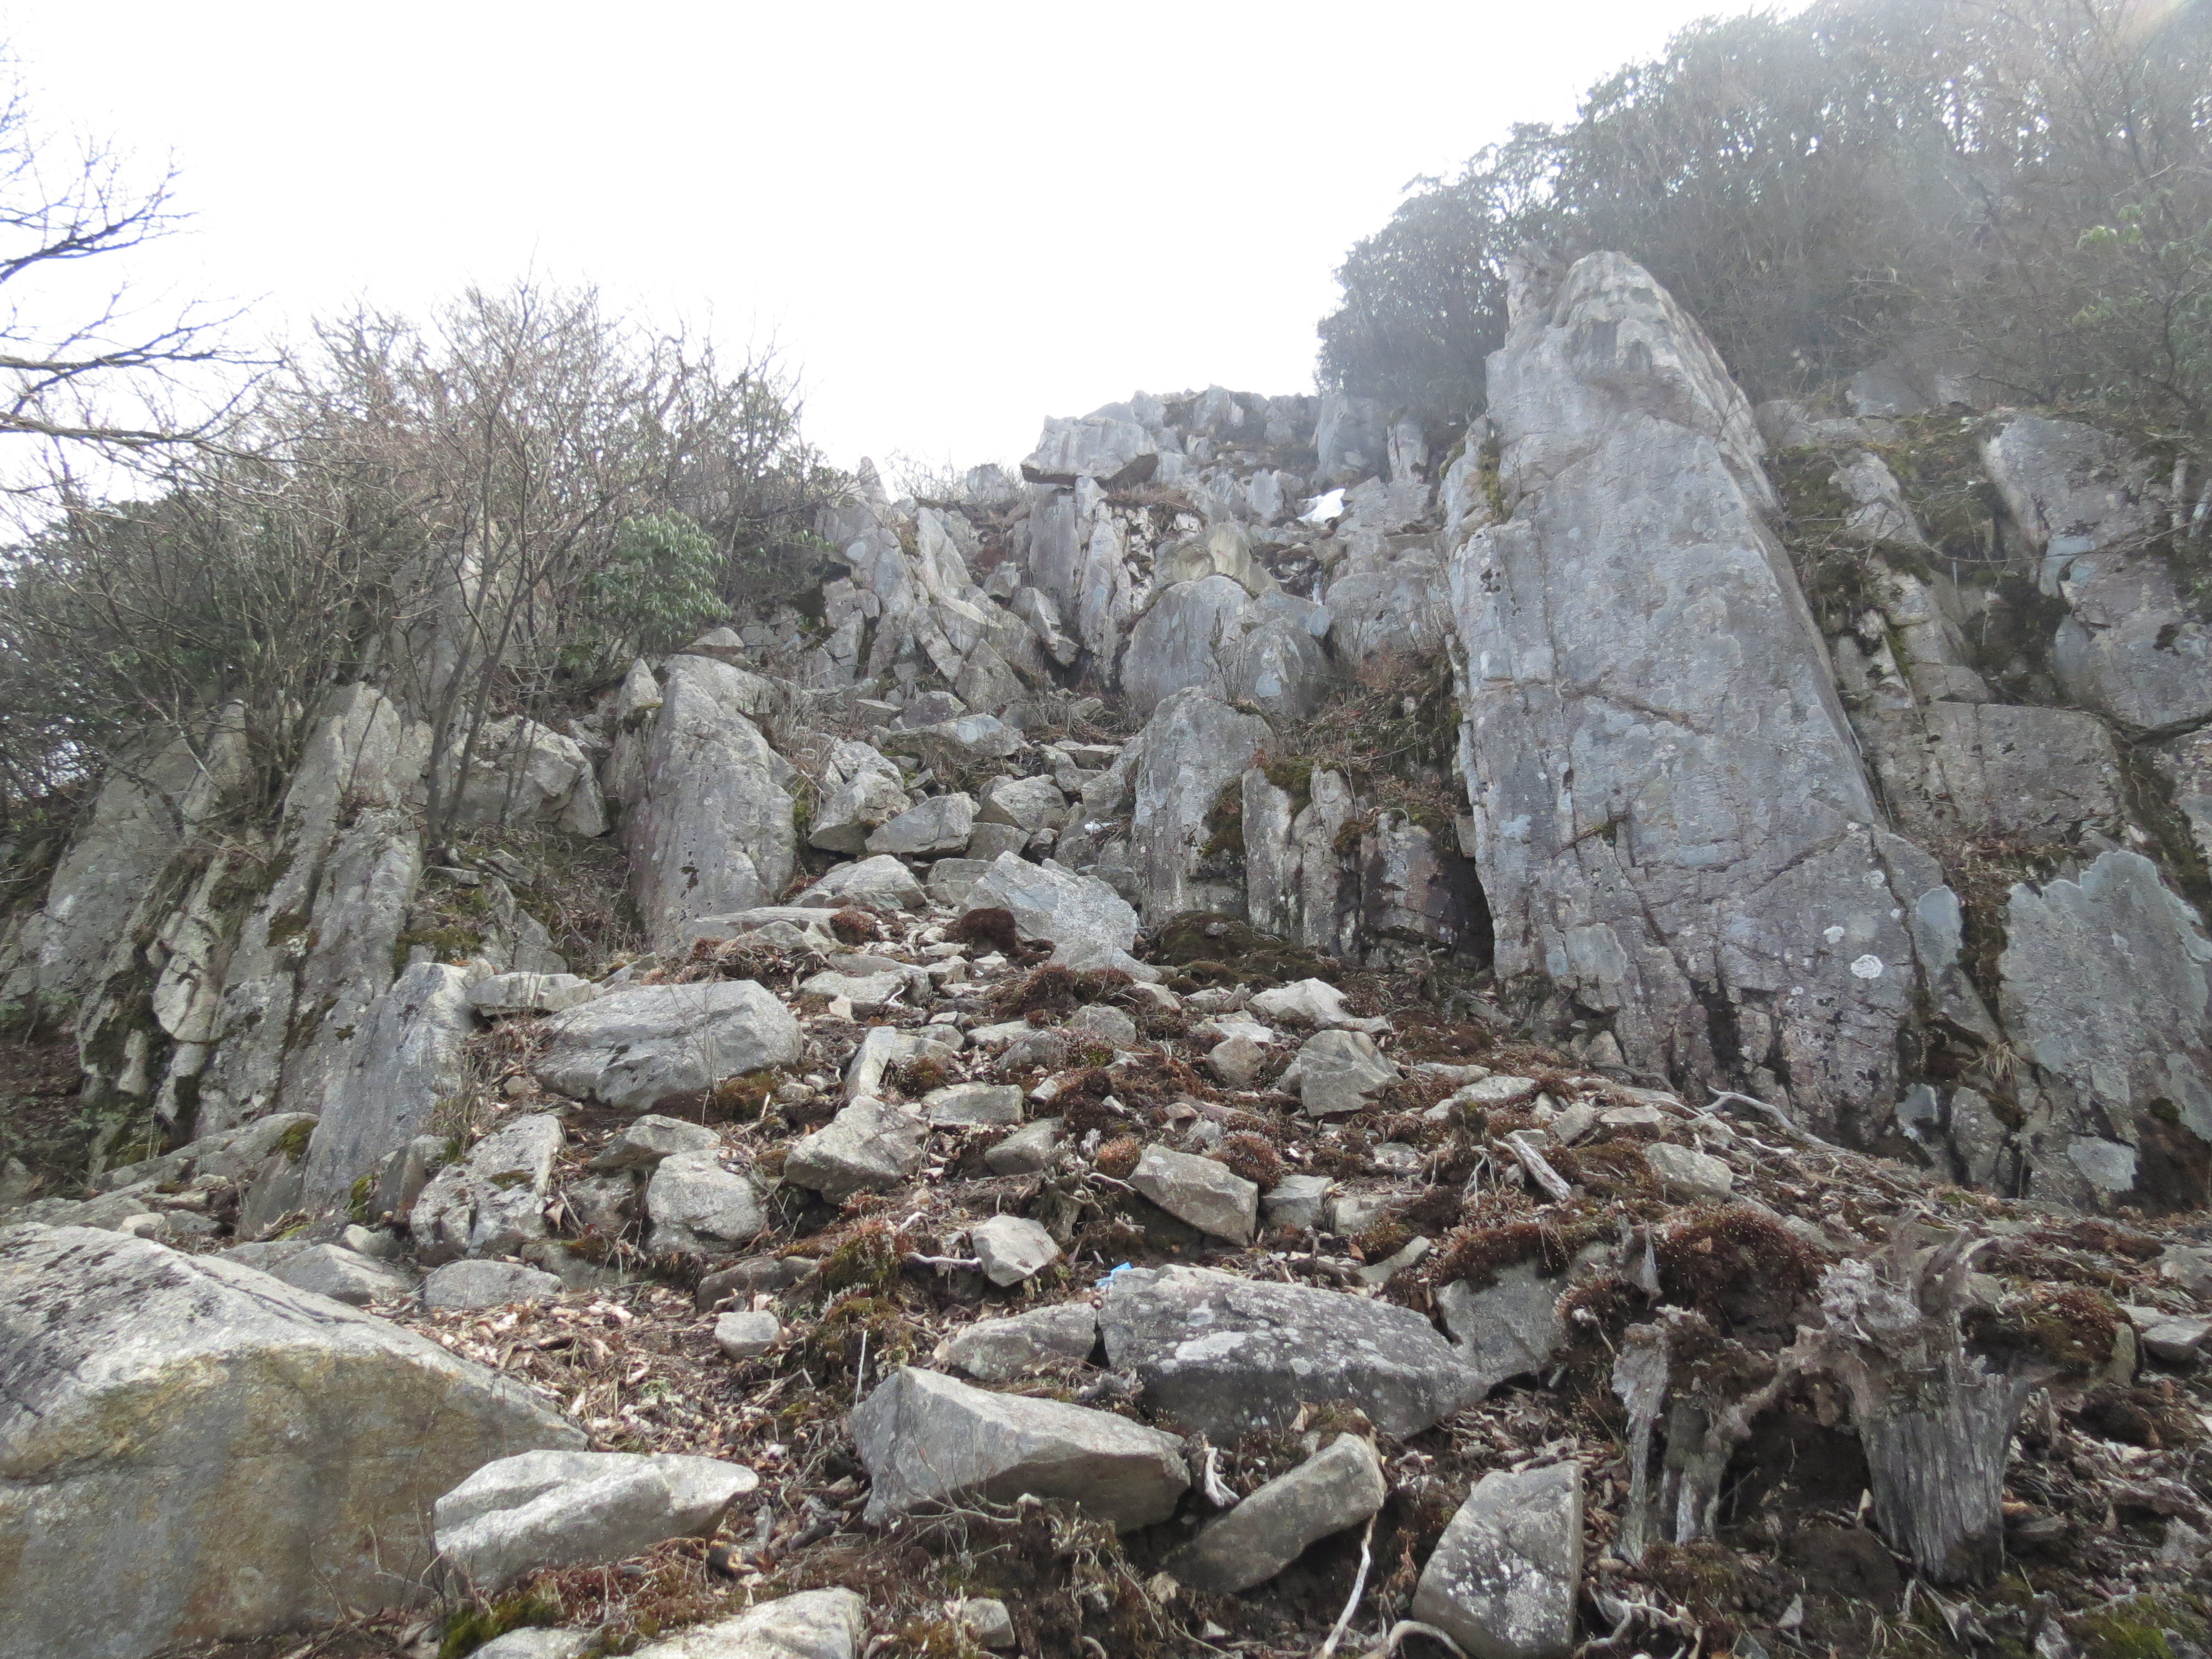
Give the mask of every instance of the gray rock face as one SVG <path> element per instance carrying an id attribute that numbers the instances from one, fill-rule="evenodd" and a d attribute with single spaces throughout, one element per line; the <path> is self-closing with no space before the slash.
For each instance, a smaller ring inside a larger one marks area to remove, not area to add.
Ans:
<path id="1" fill-rule="evenodd" d="M 1279 1572 L 1313 1543 L 1363 1522 L 1380 1510 L 1388 1497 L 1388 1483 L 1372 1444 L 1357 1435 L 1345 1434 L 1297 1468 L 1263 1485 L 1227 1512 L 1207 1523 L 1193 1540 L 1169 1558 L 1164 1567 L 1181 1581 L 1209 1594 L 1234 1594 L 1255 1587 Z"/>
<path id="2" fill-rule="evenodd" d="M 416 1282 L 413 1273 L 332 1244 L 286 1241 L 237 1245 L 222 1253 L 226 1259 L 266 1273 L 295 1288 L 356 1307 L 405 1297 L 414 1292 Z"/>
<path id="3" fill-rule="evenodd" d="M 1328 659 L 1322 647 L 1316 629 L 1326 633 L 1333 619 L 1327 611 L 1279 593 L 1267 595 L 1231 629 L 1216 649 L 1227 700 L 1255 703 L 1272 720 L 1297 720 L 1312 713 L 1324 699 L 1333 678 Z"/>
<path id="4" fill-rule="evenodd" d="M 1276 1088 L 1297 1093 L 1309 1115 L 1316 1117 L 1358 1111 L 1369 1098 L 1398 1078 L 1398 1067 L 1382 1055 L 1371 1038 L 1363 1032 L 1334 1029 L 1319 1031 L 1304 1044 L 1297 1056 L 1277 1080 Z"/>
<path id="5" fill-rule="evenodd" d="M 763 682 L 743 671 L 705 656 L 672 657 L 643 765 L 642 793 L 626 816 L 623 832 L 633 867 L 633 896 L 654 948 L 675 947 L 686 921 L 697 917 L 738 911 L 775 901 L 790 879 L 797 858 L 788 765 L 771 750 L 750 714 L 760 708 Z"/>
<path id="6" fill-rule="evenodd" d="M 466 1259 L 453 1261 L 434 1270 L 424 1281 L 422 1291 L 424 1306 L 433 1309 L 477 1309 L 544 1301 L 561 1293 L 562 1281 L 552 1273 L 506 1261 Z"/>
<path id="7" fill-rule="evenodd" d="M 720 981 L 678 985 L 647 986 L 602 997 L 548 1020 L 547 1045 L 534 1067 L 538 1080 L 554 1092 L 633 1110 L 645 1109 L 676 1094 L 710 1086 L 723 1078 L 797 1061 L 804 1042 L 798 1022 L 779 1000 L 755 981 Z"/>
<path id="8" fill-rule="evenodd" d="M 964 1328 L 941 1346 L 934 1358 L 982 1382 L 1008 1382 L 1030 1366 L 1053 1359 L 1087 1360 L 1097 1345 L 1098 1328 L 1097 1310 L 1077 1301 L 1002 1318 L 978 1321 Z"/>
<path id="9" fill-rule="evenodd" d="M 2044 844 L 2074 842 L 2086 828 L 2111 835 L 2126 816 L 2118 790 L 2119 761 L 2104 721 L 2078 711 L 2027 706 L 1936 702 L 1874 727 L 1882 739 L 1875 749 L 1875 761 L 1902 828 L 1918 836 L 1998 836 Z"/>
<path id="10" fill-rule="evenodd" d="M 747 1176 L 723 1169 L 714 1151 L 703 1150 L 676 1153 L 659 1161 L 646 1188 L 645 1203 L 653 1227 L 651 1247 L 656 1254 L 724 1254 L 758 1235 L 768 1221 L 754 1184 Z"/>
<path id="11" fill-rule="evenodd" d="M 740 1616 L 694 1627 L 638 1651 L 637 1659 L 857 1659 L 868 1635 L 869 1623 L 865 1601 L 857 1592 L 841 1589 L 805 1592 L 758 1605 Z"/>
<path id="12" fill-rule="evenodd" d="M 1448 1526 L 1418 1582 L 1412 1616 L 1444 1631 L 1474 1659 L 1565 1659 L 1573 1648 L 1575 1601 L 1582 1577 L 1583 1506 L 1580 1468 L 1571 1464 L 1556 1464 L 1516 1474 L 1498 1470 L 1484 1476 Z"/>
<path id="13" fill-rule="evenodd" d="M 1387 463 L 1387 417 L 1380 401 L 1325 389 L 1322 395 L 1316 437 L 1318 462 L 1314 479 L 1316 488 L 1346 483 L 1382 471 Z"/>
<path id="14" fill-rule="evenodd" d="M 270 1632 L 410 1601 L 431 1551 L 423 1518 L 435 1497 L 486 1461 L 537 1447 L 580 1447 L 583 1437 L 517 1385 L 389 1323 L 221 1259 L 189 1256 L 109 1232 L 16 1227 L 0 1231 L 0 1528 L 11 1544 L 0 1563 L 9 1651 L 85 1659 L 137 1659 L 169 1644 Z"/>
<path id="15" fill-rule="evenodd" d="M 1254 768 L 1243 774 L 1243 800 L 1248 912 L 1254 926 L 1296 944 L 1347 958 L 1358 955 L 1358 884 L 1335 849 L 1338 837 L 1358 812 L 1352 790 L 1340 773 L 1317 769 L 1310 775 L 1310 796 L 1303 804 L 1269 781 L 1264 770 Z"/>
<path id="16" fill-rule="evenodd" d="M 986 1164 L 994 1174 L 1001 1176 L 1034 1174 L 1049 1167 L 1061 1143 L 1060 1119 L 1048 1117 L 1030 1124 L 1015 1132 L 985 1153 Z"/>
<path id="17" fill-rule="evenodd" d="M 1242 586 L 1224 574 L 1208 574 L 1199 580 L 1174 582 L 1161 591 L 1133 629 L 1121 668 L 1122 687 L 1134 712 L 1147 716 L 1159 703 L 1179 692 L 1193 689 L 1218 702 L 1228 695 L 1227 676 L 1217 653 L 1251 606 L 1251 598 Z"/>
<path id="18" fill-rule="evenodd" d="M 521 1453 L 489 1462 L 435 1501 L 434 1542 L 444 1562 L 483 1593 L 492 1594 L 539 1567 L 617 1561 L 671 1538 L 710 1534 L 732 1501 L 759 1486 L 759 1477 L 745 1466 L 708 1457 L 551 1450 Z"/>
<path id="19" fill-rule="evenodd" d="M 474 1650 L 477 1659 L 584 1659 L 598 1639 L 596 1632 L 552 1629 L 548 1627 L 523 1627 L 497 1638 Z"/>
<path id="20" fill-rule="evenodd" d="M 1000 1286 L 1014 1285 L 1031 1277 L 1059 1258 L 1060 1251 L 1049 1233 L 1038 1223 L 1021 1217 L 1000 1214 L 977 1224 L 971 1231 L 971 1245 L 987 1278 Z"/>
<path id="21" fill-rule="evenodd" d="M 1135 798 L 1132 853 L 1145 893 L 1145 918 L 1153 924 L 1192 908 L 1222 907 L 1200 902 L 1208 895 L 1194 878 L 1200 855 L 1204 821 L 1224 788 L 1245 772 L 1258 752 L 1273 739 L 1268 723 L 1256 716 L 1240 714 L 1201 690 L 1179 691 L 1161 703 L 1127 750 Z"/>
<path id="22" fill-rule="evenodd" d="M 798 907 L 832 910 L 854 905 L 889 909 L 922 909 L 927 901 L 921 884 L 900 860 L 888 854 L 880 854 L 836 866 L 797 897 Z"/>
<path id="23" fill-rule="evenodd" d="M 1320 1224 L 1333 1183 L 1328 1176 L 1297 1175 L 1286 1176 L 1261 1199 L 1262 1213 L 1267 1225 L 1309 1232 Z"/>
<path id="24" fill-rule="evenodd" d="M 1018 1086 L 975 1084 L 952 1085 L 927 1093 L 921 1103 L 931 1124 L 949 1127 L 1018 1124 L 1021 1121 L 1023 1092 Z"/>
<path id="25" fill-rule="evenodd" d="M 1612 1033 L 1632 1066 L 1677 1077 L 1722 1078 L 1707 1010 L 1725 1006 L 1744 1068 L 1785 1060 L 1793 1104 L 1826 1133 L 1864 1103 L 1895 1097 L 1898 1028 L 1912 1015 L 1915 958 L 1901 917 L 1925 889 L 1902 890 L 1891 871 L 1904 855 L 1883 830 L 1809 613 L 1769 520 L 1775 507 L 1750 409 L 1700 330 L 1639 267 L 1615 254 L 1580 259 L 1553 294 L 1534 276 L 1516 286 L 1508 343 L 1490 363 L 1491 407 L 1510 519 L 1476 531 L 1451 559 L 1452 599 L 1465 665 L 1463 755 L 1481 884 L 1492 899 L 1500 983 L 1539 975 L 1613 1019 Z"/>
<path id="26" fill-rule="evenodd" d="M 332 1080 L 307 1151 L 301 1199 L 302 1207 L 319 1212 L 345 1208 L 356 1182 L 377 1171 L 392 1154 L 427 1127 L 437 1104 L 463 1086 L 465 1039 L 477 1024 L 463 969 L 431 962 L 411 965 L 374 1005 L 360 1041 L 349 1045 L 343 1066 Z"/>
<path id="27" fill-rule="evenodd" d="M 1146 1147 L 1130 1178 L 1131 1186 L 1164 1211 L 1200 1231 L 1239 1245 L 1249 1243 L 1256 1226 L 1258 1186 L 1212 1159 L 1176 1152 L 1156 1145 Z"/>
<path id="28" fill-rule="evenodd" d="M 1688 1148 L 1656 1141 L 1644 1147 L 1645 1161 L 1667 1193 L 1679 1199 L 1723 1200 L 1732 1194 L 1734 1175 L 1726 1163 L 1715 1156 Z"/>
<path id="29" fill-rule="evenodd" d="M 1061 1029 L 1078 1044 L 1103 1044 L 1117 1050 L 1127 1050 L 1135 1047 L 1139 1038 L 1139 1030 L 1131 1016 L 1106 1004 L 1089 1004 L 1079 1009 L 1064 1022 Z"/>
<path id="30" fill-rule="evenodd" d="M 462 824 L 542 824 L 588 837 L 605 834 L 607 825 L 605 805 L 589 757 L 576 741 L 525 716 L 515 714 L 485 722 L 472 743 L 466 772 L 447 781 L 454 799 L 454 822 Z M 459 753 L 451 757 L 458 774 Z"/>
<path id="31" fill-rule="evenodd" d="M 1431 1425 L 1480 1395 L 1477 1382 L 1441 1334 L 1413 1310 L 1345 1292 L 1247 1279 L 1208 1269 L 1171 1267 L 1115 1274 L 1106 1289 L 1101 1317 L 1109 1361 L 1117 1370 L 1134 1367 L 1160 1416 L 1186 1425 L 1221 1444 L 1255 1427 L 1287 1425 L 1303 1403 L 1350 1399 L 1385 1433 L 1403 1437 Z"/>
<path id="32" fill-rule="evenodd" d="M 910 1177 L 920 1167 L 927 1144 L 927 1126 L 919 1116 L 869 1097 L 861 1097 L 841 1110 L 826 1127 L 803 1138 L 790 1151 L 784 1167 L 784 1180 L 834 1200 L 858 1191 L 893 1188 Z"/>
<path id="33" fill-rule="evenodd" d="M 560 1121 L 549 1115 L 530 1115 L 511 1121 L 477 1143 L 462 1161 L 439 1172 L 424 1188 L 409 1218 L 418 1256 L 426 1262 L 442 1262 L 459 1257 L 510 1255 L 547 1233 L 542 1210 L 550 1189 L 553 1163 L 565 1140 Z"/>
<path id="34" fill-rule="evenodd" d="M 872 1482 L 866 1517 L 872 1524 L 928 1502 L 969 1494 L 1003 1504 L 1024 1494 L 1068 1498 L 1121 1531 L 1166 1519 L 1189 1481 L 1177 1438 L 1109 1413 L 1040 1399 L 995 1395 L 931 1372 L 904 1366 L 882 1382 L 850 1416 L 855 1449 Z"/>
<path id="35" fill-rule="evenodd" d="M 1158 972 L 1128 955 L 1138 933 L 1137 912 L 1103 882 L 1069 871 L 1052 861 L 1036 866 L 1009 854 L 1000 855 L 970 889 L 962 912 L 1000 907 L 1012 912 L 1020 938 L 1052 943 L 1054 962 L 1075 970 L 1117 966 L 1139 978 L 1156 979 Z"/>
<path id="36" fill-rule="evenodd" d="M 893 817 L 867 836 L 866 848 L 871 854 L 927 858 L 964 851 L 975 821 L 974 799 L 963 792 L 932 797 Z"/>
<path id="37" fill-rule="evenodd" d="M 2182 1127 L 2200 1139 L 2212 1139 L 2212 1044 L 2208 1044 L 2212 946 L 2191 908 L 2163 886 L 2155 866 L 2138 854 L 2116 851 L 2101 854 L 2078 879 L 2013 888 L 2005 916 L 2007 945 L 1998 962 L 2004 1023 L 2022 1050 L 2045 1074 L 2045 1093 L 2063 1133 L 2098 1133 L 2100 1116 L 2151 1155 L 2140 1177 L 2166 1203 L 2187 1195 L 2166 1190 L 2170 1161 L 2151 1103 L 2169 1102 Z"/>

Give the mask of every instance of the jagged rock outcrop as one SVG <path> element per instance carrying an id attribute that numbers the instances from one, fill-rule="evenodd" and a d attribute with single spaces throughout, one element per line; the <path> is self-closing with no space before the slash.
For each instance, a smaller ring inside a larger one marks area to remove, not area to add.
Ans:
<path id="1" fill-rule="evenodd" d="M 1473 533 L 1450 567 L 1466 718 L 1462 758 L 1501 981 L 1538 980 L 1608 1026 L 1631 1066 L 1672 1077 L 1747 1082 L 1833 1131 L 1898 1090 L 1898 1030 L 1911 1019 L 1919 969 L 1902 915 L 1936 883 L 1885 825 L 1867 781 L 1812 618 L 1770 520 L 1777 507 L 1749 407 L 1698 327 L 1638 266 L 1615 254 L 1581 259 L 1553 292 L 1529 278 L 1516 286 L 1511 332 L 1489 371 L 1506 518 Z"/>

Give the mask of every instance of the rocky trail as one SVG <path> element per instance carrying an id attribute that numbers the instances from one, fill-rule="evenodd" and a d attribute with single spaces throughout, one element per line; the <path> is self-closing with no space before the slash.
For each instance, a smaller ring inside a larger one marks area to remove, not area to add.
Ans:
<path id="1" fill-rule="evenodd" d="M 340 686 L 273 812 L 227 805 L 223 715 L 106 785 L 4 935 L 9 1147 L 0 1183 L 0 1659 L 980 1656 L 1984 1656 L 2138 1659 L 2209 1652 L 2212 1067 L 2202 914 L 2203 627 L 2177 594 L 2160 482 L 2087 427 L 1855 388 L 1851 408 L 1747 406 L 1693 323 L 1627 261 L 1598 255 L 1524 282 L 1484 431 L 1432 434 L 1347 398 L 1144 398 L 1048 428 L 1020 483 L 982 469 L 956 502 L 890 501 L 870 474 L 822 526 L 841 560 L 811 609 L 773 605 L 583 696 L 557 725 L 504 714 L 471 749 L 461 831 L 430 846 L 417 818 L 431 750 L 420 710 L 375 684 Z M 1978 585 L 1944 537 L 1966 438 L 1983 472 L 1961 534 L 2017 544 Z"/>

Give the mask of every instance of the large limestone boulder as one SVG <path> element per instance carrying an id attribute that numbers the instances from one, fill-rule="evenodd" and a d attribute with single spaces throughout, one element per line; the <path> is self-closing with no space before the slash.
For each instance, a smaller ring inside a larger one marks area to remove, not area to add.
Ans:
<path id="1" fill-rule="evenodd" d="M 1005 1504 L 1024 1495 L 1068 1498 L 1121 1531 L 1166 1520 L 1189 1482 L 1179 1439 L 1115 1414 L 1042 1399 L 995 1394 L 909 1365 L 886 1378 L 850 1416 L 855 1449 L 872 1481 L 866 1519 L 874 1523 L 924 1504 L 969 1495 Z"/>
<path id="2" fill-rule="evenodd" d="M 1071 485 L 1085 477 L 1109 489 L 1128 487 L 1152 478 L 1158 465 L 1158 447 L 1151 434 L 1132 415 L 1126 405 L 1111 405 L 1081 418 L 1048 418 L 1037 447 L 1020 464 L 1023 478 L 1029 483 Z"/>
<path id="3" fill-rule="evenodd" d="M 832 748 L 820 797 L 809 822 L 809 843 L 817 848 L 851 854 L 861 853 L 871 830 L 905 811 L 910 805 L 898 767 L 870 744 L 840 739 Z"/>
<path id="4" fill-rule="evenodd" d="M 1578 260 L 1561 281 L 1524 271 L 1513 287 L 1508 343 L 1490 362 L 1491 419 L 1501 445 L 1500 483 L 1510 517 L 1476 531 L 1453 556 L 1449 577 L 1464 669 L 1462 755 L 1481 884 L 1492 906 L 1498 981 L 1543 980 L 1603 1015 L 1632 1067 L 1782 1092 L 1825 1134 L 1865 1133 L 1897 1093 L 1899 1030 L 1915 1016 L 1916 960 L 1902 917 L 1932 882 L 1895 873 L 1914 854 L 1884 830 L 1814 625 L 1771 522 L 1777 507 L 1750 408 L 1702 331 L 1643 270 L 1619 254 Z"/>
<path id="5" fill-rule="evenodd" d="M 1248 915 L 1253 927 L 1297 945 L 1351 959 L 1359 954 L 1359 884 L 1337 848 L 1338 838 L 1358 813 L 1352 791 L 1340 773 L 1318 769 L 1287 780 L 1298 786 L 1297 793 L 1272 781 L 1265 769 L 1254 767 L 1243 775 L 1241 796 Z"/>
<path id="6" fill-rule="evenodd" d="M 1246 589 L 1226 575 L 1207 574 L 1203 579 L 1175 582 L 1160 591 L 1133 629 L 1121 667 L 1121 684 L 1134 713 L 1147 716 L 1164 699 L 1193 687 L 1218 700 L 1226 696 L 1226 679 L 1216 651 L 1251 605 Z"/>
<path id="7" fill-rule="evenodd" d="M 549 1193 L 553 1166 L 565 1138 L 559 1119 L 549 1114 L 530 1114 L 507 1122 L 473 1146 L 465 1158 L 440 1171 L 426 1184 L 408 1219 L 417 1255 L 426 1262 L 444 1262 L 463 1256 L 509 1256 L 547 1233 L 543 1211 Z"/>
<path id="8" fill-rule="evenodd" d="M 1127 750 L 1133 794 L 1132 854 L 1144 896 L 1146 920 L 1153 925 L 1193 908 L 1222 908 L 1231 896 L 1196 877 L 1203 853 L 1205 822 L 1225 787 L 1241 776 L 1273 736 L 1266 720 L 1235 711 L 1201 689 L 1179 691 L 1160 704 Z"/>
<path id="9" fill-rule="evenodd" d="M 1000 855 L 970 888 L 962 907 L 963 913 L 985 908 L 1006 908 L 1012 914 L 1018 934 L 1025 939 L 1047 941 L 1054 946 L 1053 961 L 1074 970 L 1116 966 L 1142 979 L 1157 979 L 1159 972 L 1128 955 L 1138 933 L 1137 912 L 1103 882 L 1067 870 L 1049 859 L 1036 866 L 1009 852 Z"/>
<path id="10" fill-rule="evenodd" d="M 191 1257 L 115 1233 L 23 1226 L 0 1231 L 0 1605 L 8 1608 L 0 1652 L 83 1659 L 137 1659 L 169 1644 L 270 1632 L 412 1601 L 433 1551 L 428 1517 L 435 1499 L 488 1461 L 535 1449 L 581 1449 L 584 1438 L 523 1388 L 389 1323 L 219 1258 Z"/>
<path id="11" fill-rule="evenodd" d="M 1306 1404 L 1350 1399 L 1386 1434 L 1413 1435 L 1480 1397 L 1480 1387 L 1448 1342 L 1418 1312 L 1345 1292 L 1246 1279 L 1214 1270 L 1170 1267 L 1115 1273 L 1109 1281 L 1100 1316 L 1109 1361 L 1116 1370 L 1135 1369 L 1153 1412 L 1224 1443 L 1255 1427 L 1284 1425 Z"/>
<path id="12" fill-rule="evenodd" d="M 734 912 L 775 902 L 789 882 L 797 859 L 792 798 L 786 787 L 792 769 L 770 748 L 752 716 L 763 711 L 764 680 L 714 659 L 680 654 L 670 659 L 659 707 L 642 764 L 641 795 L 625 818 L 624 836 L 633 865 L 632 894 L 655 948 L 670 948 L 692 918 Z"/>
<path id="13" fill-rule="evenodd" d="M 795 1018 L 772 993 L 754 981 L 723 981 L 638 988 L 603 997 L 549 1019 L 548 1042 L 534 1068 L 539 1082 L 559 1094 L 642 1111 L 678 1093 L 705 1088 L 726 1077 L 793 1062 L 800 1056 L 804 1038 Z"/>

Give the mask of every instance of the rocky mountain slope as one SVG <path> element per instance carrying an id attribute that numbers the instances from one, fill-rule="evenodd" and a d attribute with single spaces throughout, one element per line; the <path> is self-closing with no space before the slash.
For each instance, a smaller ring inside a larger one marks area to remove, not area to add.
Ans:
<path id="1" fill-rule="evenodd" d="M 1018 479 L 979 468 L 955 500 L 890 501 L 870 471 L 820 526 L 842 574 L 592 691 L 556 726 L 505 713 L 477 744 L 443 746 L 398 684 L 338 685 L 278 804 L 253 804 L 235 714 L 218 708 L 111 775 L 0 942 L 14 1107 L 0 1196 L 0 1655 L 1223 1653 L 2181 1655 L 2203 1647 L 2209 1142 L 2207 633 L 2197 587 L 2206 517 L 2188 464 L 2044 412 L 1971 408 L 1905 364 L 1864 374 L 1824 404 L 1748 405 L 1695 324 L 1632 263 L 1607 254 L 1520 271 L 1484 417 L 1441 432 L 1348 398 L 1142 397 L 1048 427 Z M 463 830 L 428 848 L 419 817 L 433 754 L 453 750 Z"/>

